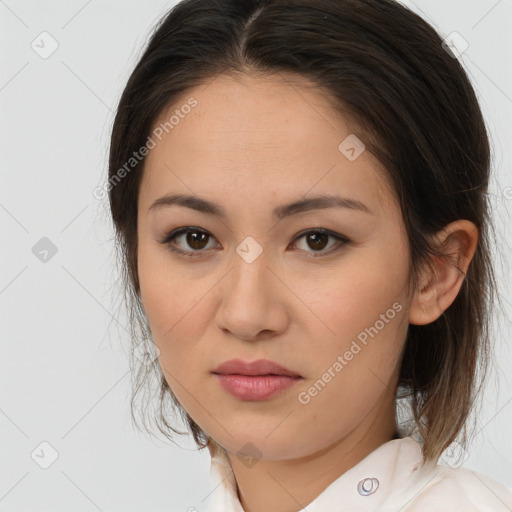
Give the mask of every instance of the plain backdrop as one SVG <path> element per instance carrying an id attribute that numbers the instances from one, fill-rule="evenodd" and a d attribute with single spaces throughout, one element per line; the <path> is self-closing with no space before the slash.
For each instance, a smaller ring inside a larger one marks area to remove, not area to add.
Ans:
<path id="1" fill-rule="evenodd" d="M 205 510 L 210 492 L 208 452 L 196 452 L 190 438 L 179 441 L 183 448 L 139 434 L 131 425 L 129 409 L 130 385 L 127 324 L 117 304 L 111 225 L 106 214 L 106 201 L 97 200 L 91 192 L 105 181 L 109 131 L 122 89 L 156 21 L 175 3 L 162 0 L 140 1 L 88 0 L 54 1 L 0 0 L 1 55 L 0 78 L 0 140 L 2 185 L 0 191 L 0 315 L 0 511 L 35 512 L 66 510 L 77 512 L 124 512 Z M 512 131 L 512 78 L 510 52 L 512 45 L 512 2 L 508 0 L 418 0 L 405 2 L 446 36 L 457 31 L 469 45 L 460 58 L 475 84 L 493 140 L 494 166 L 493 194 L 501 254 L 496 257 L 504 301 L 510 315 L 510 260 L 512 184 L 511 165 Z M 505 318 L 498 318 L 495 339 L 496 368 L 486 389 L 478 433 L 463 465 L 491 476 L 512 488 L 512 450 L 511 329 Z"/>

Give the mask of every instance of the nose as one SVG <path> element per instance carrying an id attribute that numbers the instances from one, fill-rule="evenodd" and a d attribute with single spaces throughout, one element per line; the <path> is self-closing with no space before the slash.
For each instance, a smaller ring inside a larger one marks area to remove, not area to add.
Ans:
<path id="1" fill-rule="evenodd" d="M 217 326 L 224 331 L 239 339 L 250 341 L 271 338 L 286 330 L 289 321 L 287 313 L 286 300 L 290 293 L 275 270 L 270 267 L 267 259 L 263 253 L 250 263 L 237 254 L 233 257 L 233 266 L 231 270 L 219 284 L 219 290 L 221 298 L 216 317 Z"/>

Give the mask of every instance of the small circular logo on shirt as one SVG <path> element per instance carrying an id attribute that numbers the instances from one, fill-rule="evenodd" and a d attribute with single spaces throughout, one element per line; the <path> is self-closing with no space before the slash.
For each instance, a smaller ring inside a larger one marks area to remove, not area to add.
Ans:
<path id="1" fill-rule="evenodd" d="M 379 486 L 379 482 L 377 478 L 367 478 L 360 481 L 357 486 L 358 491 L 361 496 L 367 496 L 372 494 L 376 492 Z"/>

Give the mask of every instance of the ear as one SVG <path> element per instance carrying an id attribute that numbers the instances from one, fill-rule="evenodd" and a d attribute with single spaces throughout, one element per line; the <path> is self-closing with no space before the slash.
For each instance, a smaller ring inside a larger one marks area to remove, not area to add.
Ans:
<path id="1" fill-rule="evenodd" d="M 434 235 L 446 259 L 431 257 L 427 267 L 422 272 L 420 289 L 415 291 L 409 313 L 409 323 L 417 325 L 424 325 L 435 321 L 454 301 L 462 285 L 466 273 L 477 247 L 479 236 L 477 226 L 468 220 L 456 220 Z"/>

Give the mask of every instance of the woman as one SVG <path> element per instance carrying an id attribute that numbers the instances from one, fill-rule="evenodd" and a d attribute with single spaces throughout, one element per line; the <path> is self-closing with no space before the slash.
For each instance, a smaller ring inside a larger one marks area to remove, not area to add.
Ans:
<path id="1" fill-rule="evenodd" d="M 490 256 L 490 219 L 486 193 L 489 180 L 489 141 L 475 93 L 454 52 L 425 21 L 392 0 L 185 0 L 173 8 L 157 29 L 124 89 L 113 128 L 109 167 L 109 195 L 134 322 L 134 342 L 145 338 L 142 352 L 155 350 L 161 387 L 159 429 L 168 436 L 177 431 L 165 417 L 165 404 L 170 402 L 182 413 L 199 448 L 208 447 L 212 458 L 211 512 L 400 510 L 404 511 L 505 510 L 512 508 L 512 495 L 503 485 L 481 474 L 437 463 L 442 453 L 456 441 L 464 445 L 468 418 L 487 359 L 489 307 L 496 287 Z M 136 382 L 145 382 L 148 365 L 141 365 Z"/>

